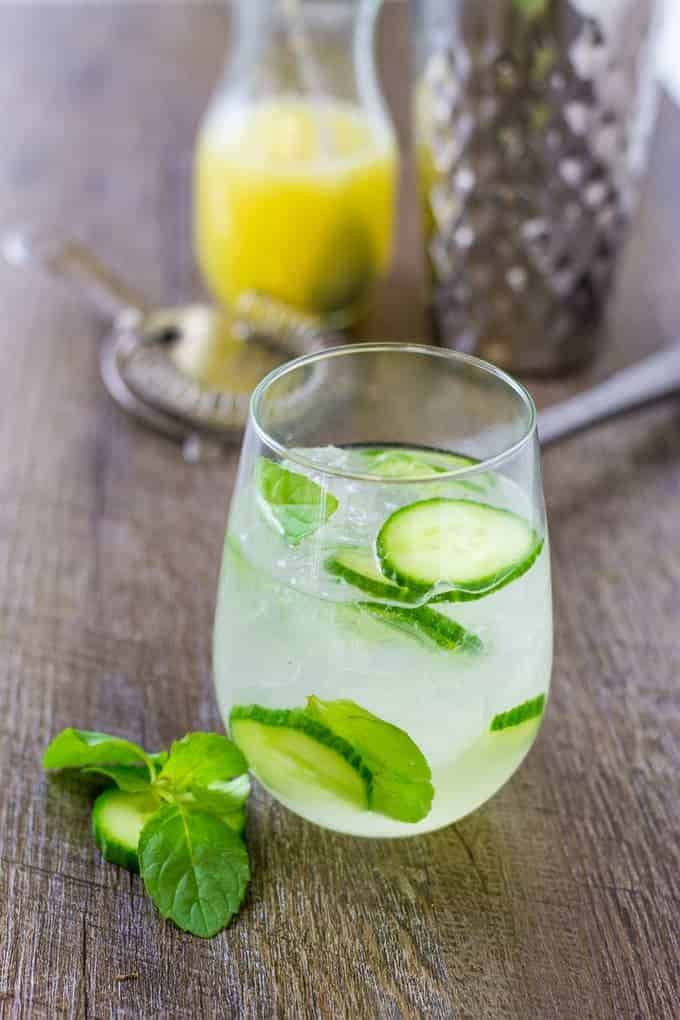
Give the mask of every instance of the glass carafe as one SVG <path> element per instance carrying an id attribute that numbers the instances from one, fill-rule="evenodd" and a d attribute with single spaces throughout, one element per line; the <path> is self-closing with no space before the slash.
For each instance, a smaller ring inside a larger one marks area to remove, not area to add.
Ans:
<path id="1" fill-rule="evenodd" d="M 233 5 L 231 59 L 198 131 L 195 166 L 195 248 L 204 279 L 217 301 L 227 306 L 246 291 L 260 292 L 339 326 L 351 322 L 365 309 L 377 279 L 385 272 L 391 257 L 396 160 L 394 136 L 376 78 L 374 58 L 374 28 L 380 0 L 241 0 Z"/>

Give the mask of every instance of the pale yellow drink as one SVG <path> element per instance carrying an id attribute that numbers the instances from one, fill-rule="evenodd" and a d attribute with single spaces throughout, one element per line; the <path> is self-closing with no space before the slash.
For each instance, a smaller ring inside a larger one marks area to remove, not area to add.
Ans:
<path id="1" fill-rule="evenodd" d="M 376 279 L 385 271 L 391 256 L 396 158 L 392 139 L 383 126 L 376 128 L 357 108 L 339 103 L 316 103 L 302 99 L 280 99 L 253 107 L 229 107 L 211 112 L 198 138 L 195 172 L 195 243 L 198 260 L 207 284 L 219 301 L 228 304 L 244 291 L 257 290 L 302 310 L 327 317 L 353 318 L 365 304 Z"/>

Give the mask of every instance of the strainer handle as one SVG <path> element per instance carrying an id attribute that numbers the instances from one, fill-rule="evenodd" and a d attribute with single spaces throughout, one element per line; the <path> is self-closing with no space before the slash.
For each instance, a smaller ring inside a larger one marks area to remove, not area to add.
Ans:
<path id="1" fill-rule="evenodd" d="M 40 228 L 22 227 L 5 231 L 0 241 L 0 251 L 5 261 L 15 267 L 38 267 L 76 286 L 80 293 L 84 294 L 99 312 L 112 319 L 135 316 L 142 317 L 150 310 L 147 301 L 124 281 L 81 242 L 74 238 L 59 238 Z"/>

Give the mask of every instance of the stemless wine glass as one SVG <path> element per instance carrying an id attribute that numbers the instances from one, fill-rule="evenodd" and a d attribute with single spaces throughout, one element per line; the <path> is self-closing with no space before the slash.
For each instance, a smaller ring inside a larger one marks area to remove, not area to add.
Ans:
<path id="1" fill-rule="evenodd" d="M 308 820 L 338 831 L 367 836 L 401 836 L 438 829 L 469 813 L 489 798 L 514 772 L 534 741 L 544 712 L 552 665 L 552 617 L 549 557 L 534 404 L 525 389 L 503 372 L 471 356 L 414 344 L 363 343 L 307 355 L 275 370 L 260 383 L 253 396 L 226 539 L 215 624 L 214 655 L 217 694 L 223 718 L 256 778 L 281 802 Z"/>

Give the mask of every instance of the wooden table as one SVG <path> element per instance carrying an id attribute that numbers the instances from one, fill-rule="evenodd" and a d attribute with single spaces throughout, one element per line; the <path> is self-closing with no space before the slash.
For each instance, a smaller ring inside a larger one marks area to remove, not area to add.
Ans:
<path id="1" fill-rule="evenodd" d="M 233 927 L 211 942 L 195 939 L 160 921 L 136 878 L 102 862 L 89 839 L 87 800 L 74 784 L 45 781 L 38 758 L 51 735 L 70 724 L 123 732 L 153 748 L 190 729 L 220 727 L 211 686 L 210 630 L 222 535 L 236 458 L 199 468 L 183 464 L 174 446 L 131 425 L 108 400 L 98 378 L 95 338 L 102 328 L 80 301 L 48 280 L 0 267 L 2 302 L 0 476 L 0 841 L 0 1012 L 6 1017 L 489 1018 L 669 1018 L 679 1016 L 678 751 L 680 740 L 680 417 L 672 400 L 548 451 L 544 464 L 554 552 L 557 641 L 553 701 L 538 743 L 520 772 L 483 810 L 438 834 L 399 842 L 361 842 L 312 828 L 258 794 L 247 832 L 255 873 L 247 905 Z M 4 4 L 1 9 L 0 88 L 5 113 L 0 171 L 0 221 L 33 219 L 78 227 L 143 290 L 169 302 L 197 287 L 188 244 L 188 172 L 193 134 L 228 44 L 226 12 L 213 4 Z M 664 100 L 647 192 L 611 313 L 611 347 L 588 375 L 533 389 L 543 404 L 674 338 L 680 331 L 680 113 Z M 425 335 L 415 209 L 407 172 L 397 264 L 370 332 L 394 338 Z M 388 91 L 402 128 L 406 119 L 406 24 L 403 6 L 389 4 L 381 36 Z"/>

